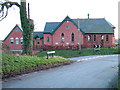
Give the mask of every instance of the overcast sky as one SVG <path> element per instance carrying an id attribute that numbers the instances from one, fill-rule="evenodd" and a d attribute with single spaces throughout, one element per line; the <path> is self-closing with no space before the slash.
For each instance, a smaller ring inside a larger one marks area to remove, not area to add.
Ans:
<path id="1" fill-rule="evenodd" d="M 89 13 L 90 14 L 90 18 L 104 18 L 116 27 L 115 32 L 115 38 L 117 38 L 118 34 L 118 1 L 120 0 L 28 0 L 26 1 L 30 3 L 30 16 L 34 21 L 35 26 L 35 30 L 33 31 L 43 31 L 45 26 L 45 23 L 48 22 L 61 22 L 67 15 L 71 18 L 73 19 L 78 18 L 87 18 L 87 14 Z M 20 24 L 19 10 L 20 9 L 15 6 L 9 10 L 9 12 L 7 18 L 6 18 L 2 21 L 0 21 L 0 40 L 3 40 L 9 33 L 14 27 L 16 24 Z M 18 1 L 19 3 L 19 0 L 10 0 L 13 1 Z"/>

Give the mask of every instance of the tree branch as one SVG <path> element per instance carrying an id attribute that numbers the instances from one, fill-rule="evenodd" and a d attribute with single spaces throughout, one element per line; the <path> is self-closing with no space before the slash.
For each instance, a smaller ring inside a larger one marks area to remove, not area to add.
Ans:
<path id="1" fill-rule="evenodd" d="M 7 17 L 8 13 L 8 8 L 6 11 L 6 15 L 4 17 L 4 10 L 3 13 L 2 17 L 3 15 L 3 17 L 0 18 L 0 22 L 1 21 L 5 18 Z"/>
<path id="2" fill-rule="evenodd" d="M 1 8 L 0 7 L 0 12 L 1 16 L 0 17 L 0 21 L 1 21 L 5 18 L 7 17 L 8 13 L 8 9 L 12 7 L 14 5 L 20 8 L 20 6 L 17 2 L 13 2 L 7 1 L 5 2 L 0 4 Z M 4 12 L 6 7 L 6 9 L 7 9 L 5 14 Z"/>

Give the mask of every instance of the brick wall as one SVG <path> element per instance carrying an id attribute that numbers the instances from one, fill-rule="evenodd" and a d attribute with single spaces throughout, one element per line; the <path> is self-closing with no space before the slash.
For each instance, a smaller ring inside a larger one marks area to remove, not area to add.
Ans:
<path id="1" fill-rule="evenodd" d="M 84 41 L 83 48 L 93 48 L 95 44 L 96 45 L 103 45 L 104 48 L 111 47 L 115 46 L 114 45 L 114 39 L 113 34 L 85 34 L 84 36 L 83 43 Z M 91 41 L 88 41 L 88 36 L 91 36 Z M 96 35 L 96 41 L 94 41 L 94 35 Z M 106 35 L 108 35 L 108 41 L 106 41 Z M 103 44 L 101 40 L 102 40 L 102 37 L 101 36 L 105 37 L 103 39 Z"/>
<path id="2" fill-rule="evenodd" d="M 79 34 L 77 27 L 70 21 L 65 21 L 55 32 L 53 35 L 53 45 L 61 45 L 65 46 L 72 45 L 77 45 L 79 41 L 78 38 L 79 40 L 78 36 L 80 35 L 81 41 L 83 36 L 81 32 Z M 63 32 L 64 36 L 64 42 L 61 41 L 61 36 Z M 72 33 L 74 33 L 74 42 L 72 42 L 72 35 L 71 37 Z M 81 42 L 82 44 L 82 41 Z"/>

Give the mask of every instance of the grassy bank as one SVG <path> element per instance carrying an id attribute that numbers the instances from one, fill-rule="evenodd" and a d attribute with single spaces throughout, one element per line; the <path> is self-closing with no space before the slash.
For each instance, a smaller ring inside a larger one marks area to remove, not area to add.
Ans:
<path id="1" fill-rule="evenodd" d="M 96 51 L 93 50 L 95 49 L 82 49 L 81 51 L 77 50 L 54 50 L 56 51 L 55 55 L 57 56 L 61 56 L 66 58 L 71 57 L 83 56 L 92 55 L 104 55 L 113 54 L 117 54 L 118 53 L 118 49 L 112 48 L 102 48 L 101 50 L 96 52 Z M 43 57 L 46 56 L 46 51 L 41 51 L 37 53 L 36 52 L 35 56 Z"/>
<path id="2" fill-rule="evenodd" d="M 3 74 L 3 78 L 8 77 L 14 76 L 18 74 L 28 73 L 34 71 L 46 69 L 53 67 L 59 66 L 64 64 L 68 64 L 74 61 L 61 57 L 56 57 L 47 59 L 43 57 L 29 56 L 16 56 L 5 54 L 3 54 L 2 57 L 2 71 L 0 71 L 0 74 Z"/>

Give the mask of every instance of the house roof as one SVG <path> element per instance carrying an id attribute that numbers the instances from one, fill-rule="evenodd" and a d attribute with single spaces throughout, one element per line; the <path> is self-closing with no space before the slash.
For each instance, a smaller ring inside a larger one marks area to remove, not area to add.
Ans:
<path id="1" fill-rule="evenodd" d="M 85 33 L 114 33 L 113 30 L 113 25 L 109 23 L 103 18 L 98 18 L 100 19 L 79 19 L 80 24 L 79 25 L 81 30 Z M 77 25 L 78 23 L 78 19 L 73 19 L 73 20 Z"/>
<path id="2" fill-rule="evenodd" d="M 43 32 L 33 32 L 33 38 L 40 37 L 38 38 L 43 38 Z M 23 31 L 20 25 L 16 24 L 15 26 L 11 31 L 6 37 L 3 41 L 5 41 L 9 36 L 15 29 L 17 26 L 19 28 L 22 33 Z"/>
<path id="3" fill-rule="evenodd" d="M 51 33 L 52 35 L 52 33 L 60 23 L 61 22 L 47 22 L 44 29 L 44 33 Z"/>
<path id="4" fill-rule="evenodd" d="M 21 25 L 16 24 L 15 26 L 11 31 L 6 37 L 3 41 L 5 41 L 9 36 L 15 29 L 17 26 L 22 33 L 23 31 L 20 26 Z"/>
<path id="5" fill-rule="evenodd" d="M 33 34 L 33 38 L 38 38 L 36 37 L 43 38 L 43 32 L 34 32 Z"/>
<path id="6" fill-rule="evenodd" d="M 83 34 L 90 33 L 114 33 L 113 30 L 113 28 L 115 28 L 112 24 L 105 20 L 105 18 L 91 19 L 70 19 L 68 16 L 61 22 L 47 22 L 45 26 L 44 33 L 48 33 L 53 34 L 57 29 L 57 27 L 58 29 L 60 25 L 61 27 L 61 25 L 64 21 L 68 20 L 72 22 L 73 22 L 74 26 L 75 24 L 78 29 L 78 20 L 79 20 L 79 27 L 81 28 L 79 28 Z"/>

